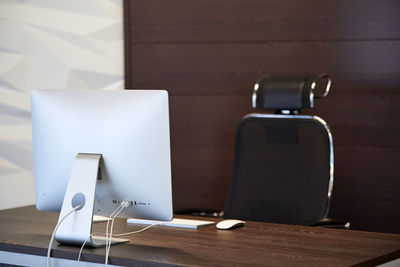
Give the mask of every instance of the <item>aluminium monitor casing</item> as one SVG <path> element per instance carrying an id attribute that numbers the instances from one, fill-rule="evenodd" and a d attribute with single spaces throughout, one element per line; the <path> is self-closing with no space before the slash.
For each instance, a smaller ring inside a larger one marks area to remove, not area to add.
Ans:
<path id="1" fill-rule="evenodd" d="M 170 149 L 168 99 L 168 92 L 161 90 L 33 90 L 31 94 L 35 184 L 36 198 L 36 205 L 39 210 L 60 211 L 74 160 L 78 153 L 100 154 L 102 158 L 96 188 L 94 214 L 109 216 L 119 205 L 120 201 L 127 200 L 132 204 L 121 212 L 118 216 L 160 220 L 172 220 L 172 199 Z"/>

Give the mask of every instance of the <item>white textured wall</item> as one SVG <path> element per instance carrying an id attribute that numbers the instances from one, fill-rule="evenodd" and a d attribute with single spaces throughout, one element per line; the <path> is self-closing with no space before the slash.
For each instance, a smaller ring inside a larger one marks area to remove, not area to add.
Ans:
<path id="1" fill-rule="evenodd" d="M 123 68 L 123 29 L 122 0 L 0 0 L 0 209 L 15 207 L 34 203 L 34 188 L 30 109 L 30 89 L 124 89 Z"/>

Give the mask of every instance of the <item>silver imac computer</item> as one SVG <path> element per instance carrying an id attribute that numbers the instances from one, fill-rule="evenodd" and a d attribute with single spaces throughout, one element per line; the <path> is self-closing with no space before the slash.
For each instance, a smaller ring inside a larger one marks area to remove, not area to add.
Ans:
<path id="1" fill-rule="evenodd" d="M 94 214 L 108 216 L 123 202 L 129 204 L 117 217 L 171 221 L 173 216 L 171 178 L 168 93 L 162 90 L 34 90 L 31 93 L 32 129 L 33 139 L 36 206 L 39 211 L 60 211 L 60 219 L 78 204 L 84 204 L 84 206 L 66 218 L 60 225 L 56 233 L 56 240 L 61 243 L 82 244 L 88 239 L 88 246 L 105 246 L 105 238 L 92 236 L 92 218 Z M 118 243 L 126 240 L 112 239 Z"/>

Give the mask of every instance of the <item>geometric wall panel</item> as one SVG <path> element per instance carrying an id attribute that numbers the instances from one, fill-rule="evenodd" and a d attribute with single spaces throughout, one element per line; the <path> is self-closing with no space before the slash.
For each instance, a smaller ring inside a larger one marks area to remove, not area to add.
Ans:
<path id="1" fill-rule="evenodd" d="M 123 60 L 123 27 L 122 0 L 64 0 L 60 1 L 44 0 L 29 0 L 25 1 L 9 0 L 1 0 L 0 5 L 0 210 L 35 203 L 34 194 L 33 163 L 30 112 L 30 89 L 124 89 Z"/>

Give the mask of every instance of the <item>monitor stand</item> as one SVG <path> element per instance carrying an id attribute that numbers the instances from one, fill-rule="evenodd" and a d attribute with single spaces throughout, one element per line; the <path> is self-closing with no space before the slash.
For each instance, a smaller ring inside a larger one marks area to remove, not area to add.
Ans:
<path id="1" fill-rule="evenodd" d="M 105 246 L 106 242 L 105 236 L 97 236 L 91 235 L 92 231 L 92 227 L 93 213 L 95 197 L 96 183 L 99 176 L 99 171 L 102 156 L 99 154 L 89 154 L 79 153 L 75 158 L 69 181 L 63 203 L 59 218 L 59 221 L 69 212 L 75 207 L 84 204 L 84 206 L 71 214 L 61 223 L 55 235 L 56 239 L 59 243 L 78 245 L 82 245 L 85 241 L 88 246 L 97 247 Z M 123 243 L 128 242 L 130 239 L 112 238 L 112 244 Z"/>

